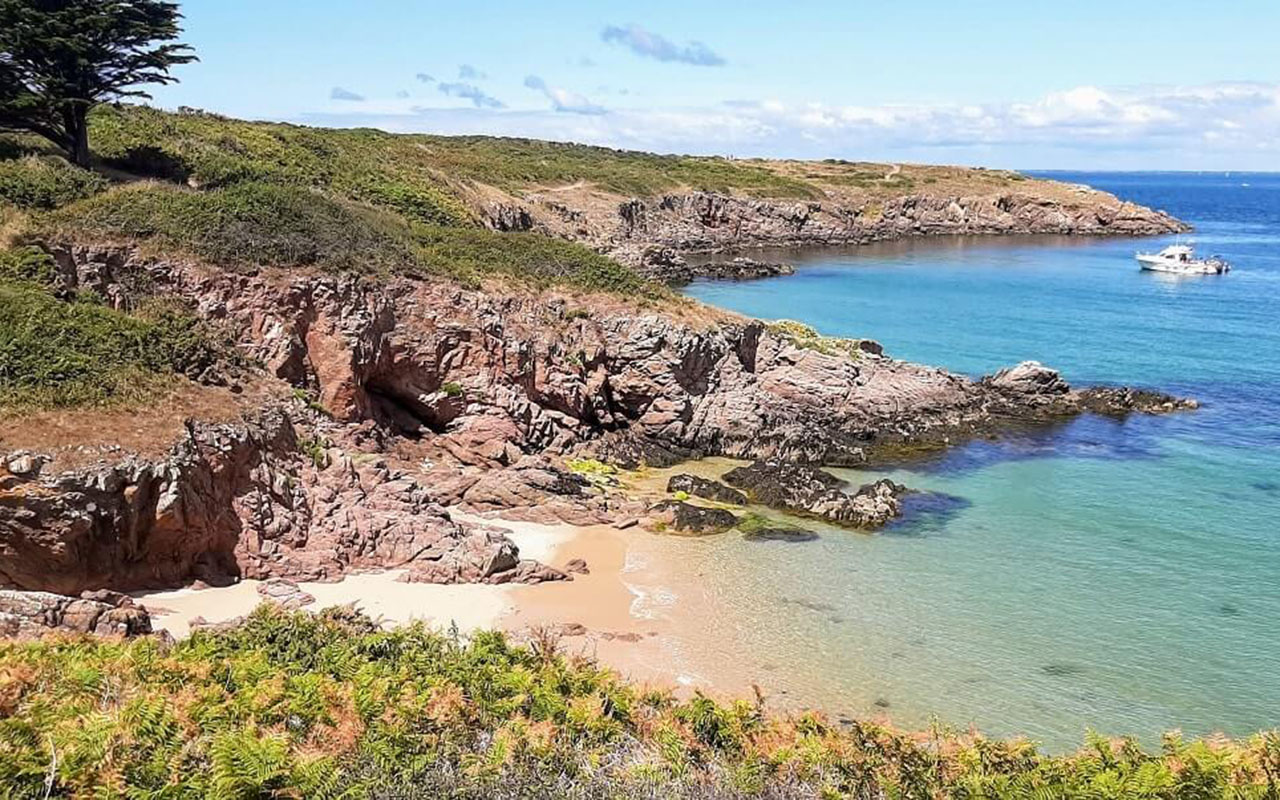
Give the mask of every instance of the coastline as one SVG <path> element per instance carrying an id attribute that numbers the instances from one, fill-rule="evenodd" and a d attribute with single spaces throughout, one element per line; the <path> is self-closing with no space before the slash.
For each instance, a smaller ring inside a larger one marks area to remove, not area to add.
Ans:
<path id="1" fill-rule="evenodd" d="M 713 661 L 697 651 L 701 613 L 688 608 L 708 601 L 693 585 L 671 586 L 671 574 L 642 539 L 654 535 L 638 528 L 622 531 L 611 525 L 551 525 L 450 511 L 455 520 L 498 527 L 520 548 L 521 556 L 560 566 L 572 559 L 585 559 L 590 570 L 571 579 L 533 585 L 460 583 L 448 584 L 405 583 L 398 580 L 404 569 L 351 574 L 336 582 L 297 582 L 298 588 L 316 598 L 304 608 L 310 611 L 351 604 L 386 626 L 420 623 L 439 630 L 457 629 L 464 634 L 487 629 L 502 630 L 518 642 L 544 634 L 554 640 L 561 654 L 591 658 L 631 680 L 684 694 L 696 689 L 718 696 L 745 696 L 752 682 L 730 670 L 707 672 L 705 666 Z M 133 593 L 134 599 L 150 609 L 154 627 L 181 639 L 191 634 L 193 622 L 218 625 L 248 614 L 268 599 L 257 592 L 263 581 L 246 579 L 229 586 Z"/>

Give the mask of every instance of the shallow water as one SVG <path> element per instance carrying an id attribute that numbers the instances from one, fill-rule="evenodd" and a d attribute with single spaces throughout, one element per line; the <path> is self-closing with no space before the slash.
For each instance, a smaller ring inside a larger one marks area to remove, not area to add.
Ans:
<path id="1" fill-rule="evenodd" d="M 945 496 L 880 536 L 828 530 L 813 543 L 744 542 L 738 535 L 660 544 L 711 592 L 723 613 L 716 634 L 727 649 L 790 699 L 840 712 L 885 713 L 903 725 L 940 720 L 1000 735 L 1027 734 L 1056 750 L 1078 745 L 1087 728 L 1154 741 L 1163 729 L 1240 734 L 1280 725 L 1280 229 L 1280 175 L 1058 174 L 1170 212 L 1195 224 L 1198 251 L 1225 255 L 1236 267 L 1225 277 L 1170 278 L 1138 272 L 1133 251 L 1159 248 L 1169 240 L 1027 238 L 915 241 L 837 251 L 772 253 L 797 265 L 795 276 L 746 283 L 695 283 L 688 294 L 756 317 L 800 319 L 827 334 L 876 338 L 892 355 L 977 375 L 1030 357 L 1058 367 L 1072 383 L 1128 383 L 1188 394 L 1205 403 L 1198 413 L 1117 421 L 1086 416 L 1060 428 L 959 447 L 932 462 L 891 473 L 895 480 Z"/>

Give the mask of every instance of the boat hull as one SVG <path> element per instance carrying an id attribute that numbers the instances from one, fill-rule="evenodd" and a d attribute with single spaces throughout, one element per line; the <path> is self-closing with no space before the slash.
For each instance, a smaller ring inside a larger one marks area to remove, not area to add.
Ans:
<path id="1" fill-rule="evenodd" d="M 1178 262 L 1156 256 L 1138 255 L 1137 260 L 1142 270 L 1171 274 L 1188 275 L 1216 275 L 1225 273 L 1229 268 L 1225 264 L 1208 262 Z"/>

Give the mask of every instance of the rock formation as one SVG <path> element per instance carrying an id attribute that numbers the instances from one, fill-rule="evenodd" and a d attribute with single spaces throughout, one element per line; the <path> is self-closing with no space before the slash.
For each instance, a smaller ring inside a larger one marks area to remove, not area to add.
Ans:
<path id="1" fill-rule="evenodd" d="M 844 481 L 820 469 L 804 465 L 768 459 L 731 470 L 724 475 L 725 481 L 744 490 L 754 502 L 798 514 L 816 517 L 836 524 L 865 529 L 880 528 L 901 513 L 900 496 L 907 491 L 905 487 L 885 479 L 866 484 L 853 493 L 844 492 Z"/>
<path id="2" fill-rule="evenodd" d="M 761 198 L 705 191 L 672 193 L 650 198 L 606 196 L 586 189 L 527 195 L 519 202 L 529 226 L 584 242 L 661 280 L 688 273 L 683 254 L 744 250 L 748 248 L 851 245 L 916 236 L 986 234 L 1150 235 L 1185 231 L 1188 227 L 1170 216 L 1086 187 L 1032 181 L 966 193 L 917 191 L 875 196 L 835 192 L 816 200 Z M 505 208 L 489 215 L 494 228 L 509 230 L 516 212 Z"/>
<path id="3" fill-rule="evenodd" d="M 717 280 L 749 280 L 794 274 L 794 267 L 785 263 L 760 261 L 752 258 L 740 256 L 727 261 L 707 261 L 690 264 L 685 259 L 672 257 L 668 248 L 646 251 L 641 267 L 646 274 L 655 279 L 673 285 L 686 284 L 698 278 Z"/>
<path id="4" fill-rule="evenodd" d="M 126 596 L 113 592 L 93 592 L 81 597 L 72 597 L 45 592 L 29 592 L 0 589 L 0 637 L 36 638 L 52 631 L 84 634 L 137 636 L 151 633 L 151 619 L 146 609 L 136 605 Z"/>
<path id="5" fill-rule="evenodd" d="M 659 502 L 651 510 L 653 522 L 663 529 L 669 529 L 677 532 L 700 535 L 722 533 L 737 524 L 738 518 L 733 513 L 723 509 L 705 507 L 676 500 Z"/>
<path id="6" fill-rule="evenodd" d="M 717 502 L 735 505 L 744 505 L 748 502 L 746 495 L 717 481 L 685 473 L 673 476 L 669 479 L 666 489 L 668 493 L 684 492 L 689 495 Z"/>
<path id="7" fill-rule="evenodd" d="M 302 455 L 293 422 L 282 408 L 267 408 L 256 418 L 237 424 L 210 425 L 194 423 L 166 457 L 157 460 L 135 457 L 64 472 L 36 471 L 0 473 L 0 586 L 67 593 L 106 587 L 123 590 L 177 586 L 197 579 L 219 584 L 238 577 L 331 581 L 350 571 L 448 563 L 459 573 L 485 576 L 517 568 L 516 563 L 495 567 L 505 554 L 514 557 L 514 546 L 503 538 L 453 522 L 416 479 L 391 468 L 380 458 L 356 457 L 336 449 L 329 463 L 315 464 Z"/>

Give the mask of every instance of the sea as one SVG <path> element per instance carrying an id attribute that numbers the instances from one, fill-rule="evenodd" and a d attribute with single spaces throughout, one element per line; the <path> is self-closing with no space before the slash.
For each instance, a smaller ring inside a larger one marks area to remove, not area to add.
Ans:
<path id="1" fill-rule="evenodd" d="M 719 658 L 734 659 L 791 703 L 854 716 L 882 716 L 903 727 L 940 726 L 1031 738 L 1053 752 L 1077 748 L 1090 730 L 1158 744 L 1163 733 L 1244 735 L 1280 726 L 1280 173 L 1052 173 L 1042 176 L 1094 187 L 1173 214 L 1195 226 L 1189 239 L 1201 255 L 1221 254 L 1235 267 L 1225 276 L 1176 277 L 1140 272 L 1133 254 L 1170 244 L 1174 238 L 972 237 L 922 239 L 835 250 L 767 251 L 757 256 L 794 263 L 793 276 L 746 282 L 696 282 L 686 293 L 710 304 L 766 319 L 797 319 L 829 335 L 877 339 L 889 355 L 979 376 L 1030 358 L 1059 369 L 1072 384 L 1126 384 L 1195 397 L 1203 406 L 1192 413 L 1112 419 L 1088 415 L 1057 427 L 959 446 L 929 461 L 889 470 L 840 472 L 854 485 L 883 476 L 932 493 L 901 521 L 875 536 L 828 528 L 813 542 L 752 542 L 733 534 L 662 545 L 713 598 Z"/>

